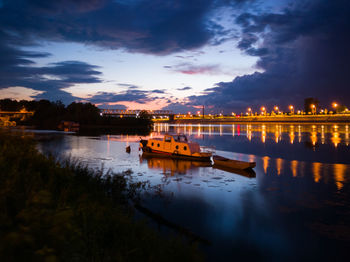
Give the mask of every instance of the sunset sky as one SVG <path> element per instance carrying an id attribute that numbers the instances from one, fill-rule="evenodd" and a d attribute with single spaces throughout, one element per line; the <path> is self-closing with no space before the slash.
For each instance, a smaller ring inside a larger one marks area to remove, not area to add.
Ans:
<path id="1" fill-rule="evenodd" d="M 278 105 L 282 108 L 292 104 L 301 107 L 305 97 L 316 97 L 326 107 L 333 101 L 350 105 L 350 2 L 345 0 L 264 0 L 60 0 L 52 1 L 30 0 L 0 0 L 0 98 L 60 100 L 67 104 L 76 101 L 91 102 L 102 108 L 156 109 L 170 109 L 176 112 L 186 112 L 204 104 L 211 112 L 245 110 L 248 106 L 256 110 L 263 105 L 270 107 Z"/>

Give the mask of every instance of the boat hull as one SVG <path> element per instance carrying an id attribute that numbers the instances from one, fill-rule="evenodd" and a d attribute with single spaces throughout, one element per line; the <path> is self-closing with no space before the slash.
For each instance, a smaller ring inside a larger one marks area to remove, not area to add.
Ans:
<path id="1" fill-rule="evenodd" d="M 246 170 L 253 169 L 256 165 L 256 163 L 254 162 L 247 162 L 235 160 L 228 159 L 220 156 L 214 156 L 213 159 L 214 161 L 214 165 L 237 170 Z"/>
<path id="2" fill-rule="evenodd" d="M 209 153 L 207 156 L 207 154 L 200 156 L 191 156 L 187 155 L 175 154 L 167 152 L 158 151 L 152 150 L 144 150 L 142 156 L 147 157 L 153 157 L 151 156 L 157 157 L 168 158 L 179 159 L 195 161 L 207 162 L 211 162 L 211 156 Z"/>
<path id="3" fill-rule="evenodd" d="M 254 178 L 256 177 L 256 173 L 255 172 L 252 168 L 246 169 L 237 169 L 229 167 L 222 166 L 215 164 L 212 167 L 217 169 L 232 173 L 236 174 L 250 178 Z"/>

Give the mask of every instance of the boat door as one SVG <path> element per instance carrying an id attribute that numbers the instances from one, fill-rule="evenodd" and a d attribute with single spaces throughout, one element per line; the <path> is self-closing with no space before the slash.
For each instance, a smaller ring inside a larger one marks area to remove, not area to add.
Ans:
<path id="1" fill-rule="evenodd" d="M 169 150 L 171 149 L 172 137 L 172 136 L 165 135 L 164 138 L 164 148 L 165 150 Z"/>

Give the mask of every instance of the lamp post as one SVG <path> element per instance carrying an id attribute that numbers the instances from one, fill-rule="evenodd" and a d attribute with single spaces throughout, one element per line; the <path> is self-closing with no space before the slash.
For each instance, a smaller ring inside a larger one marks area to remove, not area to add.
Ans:
<path id="1" fill-rule="evenodd" d="M 335 113 L 336 113 L 338 105 L 335 101 L 332 105 L 333 109 L 334 107 Z"/>
<path id="2" fill-rule="evenodd" d="M 252 115 L 252 109 L 250 108 L 246 109 L 248 110 L 248 114 L 251 115 Z"/>
<path id="3" fill-rule="evenodd" d="M 316 106 L 313 104 L 311 104 L 312 115 L 313 114 L 317 113 L 316 112 Z"/>
<path id="4" fill-rule="evenodd" d="M 291 114 L 294 114 L 294 107 L 295 106 L 291 105 L 289 107 Z"/>
<path id="5" fill-rule="evenodd" d="M 261 108 L 262 115 L 265 115 L 266 109 L 263 105 Z"/>

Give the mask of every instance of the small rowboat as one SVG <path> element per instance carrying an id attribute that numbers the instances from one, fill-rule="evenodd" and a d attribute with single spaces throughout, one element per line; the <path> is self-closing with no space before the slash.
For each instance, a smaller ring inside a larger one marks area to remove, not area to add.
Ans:
<path id="1" fill-rule="evenodd" d="M 229 159 L 221 156 L 215 155 L 213 156 L 214 166 L 218 166 L 222 167 L 229 168 L 237 170 L 249 170 L 253 169 L 256 165 L 256 162 L 249 162 L 234 160 Z"/>
<path id="2" fill-rule="evenodd" d="M 254 178 L 256 177 L 256 173 L 255 172 L 252 168 L 248 169 L 236 169 L 229 167 L 221 166 L 213 164 L 215 165 L 211 166 L 216 169 L 222 170 L 228 172 L 240 175 L 250 178 Z"/>

